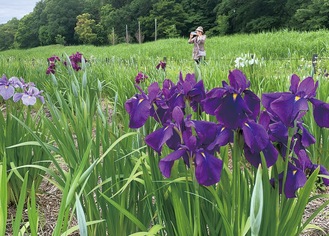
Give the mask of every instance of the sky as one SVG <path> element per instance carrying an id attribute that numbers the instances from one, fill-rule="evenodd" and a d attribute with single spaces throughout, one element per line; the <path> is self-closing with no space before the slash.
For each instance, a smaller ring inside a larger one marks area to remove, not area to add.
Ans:
<path id="1" fill-rule="evenodd" d="M 18 18 L 16 19 L 21 19 L 23 16 L 32 12 L 37 2 L 41 1 L 39 0 L 0 0 L 0 24 L 2 24 L 6 23 L 14 17 Z"/>

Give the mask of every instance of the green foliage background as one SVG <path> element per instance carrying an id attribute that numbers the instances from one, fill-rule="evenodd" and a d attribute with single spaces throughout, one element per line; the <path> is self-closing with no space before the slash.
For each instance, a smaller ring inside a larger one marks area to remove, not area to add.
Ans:
<path id="1" fill-rule="evenodd" d="M 114 32 L 119 43 L 124 42 L 137 42 L 139 38 L 135 35 L 139 32 L 139 24 L 144 41 L 152 41 L 158 39 L 188 36 L 190 32 L 200 25 L 204 27 L 205 31 L 208 36 L 228 35 L 242 33 L 270 32 L 285 29 L 303 31 L 329 29 L 329 0 L 281 0 L 277 1 L 269 0 L 253 0 L 249 1 L 239 0 L 210 0 L 206 1 L 196 0 L 119 0 L 40 0 L 35 6 L 34 11 L 19 20 L 14 18 L 5 24 L 0 25 L 0 50 L 15 48 L 29 48 L 44 45 L 56 44 L 73 45 L 84 43 L 96 45 L 106 45 L 112 43 L 108 36 Z M 79 23 L 79 33 L 75 30 L 79 17 L 85 14 L 90 14 L 88 19 Z M 81 35 L 81 31 L 88 31 L 88 34 Z M 87 39 L 89 34 L 91 39 Z"/>

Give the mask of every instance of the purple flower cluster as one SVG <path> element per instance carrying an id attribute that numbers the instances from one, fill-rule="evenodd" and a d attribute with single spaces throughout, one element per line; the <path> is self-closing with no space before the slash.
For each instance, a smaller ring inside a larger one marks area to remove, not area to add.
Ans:
<path id="1" fill-rule="evenodd" d="M 262 163 L 261 154 L 265 157 L 266 165 L 269 167 L 275 164 L 280 153 L 284 160 L 288 159 L 289 163 L 285 182 L 282 173 L 278 176 L 281 190 L 283 181 L 285 183 L 284 192 L 287 197 L 295 197 L 295 191 L 306 183 L 306 174 L 315 170 L 319 166 L 312 163 L 305 149 L 316 141 L 304 126 L 302 118 L 308 110 L 308 101 L 313 105 L 313 112 L 316 123 L 321 127 L 329 127 L 329 105 L 315 98 L 316 91 L 318 84 L 310 77 L 305 79 L 301 82 L 297 75 L 292 76 L 291 81 L 290 92 L 263 94 L 261 99 L 249 89 L 251 83 L 240 70 L 229 71 L 229 84 L 223 80 L 222 86 L 206 91 L 202 80 L 197 83 L 194 74 L 187 74 L 184 80 L 181 73 L 177 84 L 166 78 L 161 89 L 157 83 L 150 84 L 146 94 L 137 84 L 136 86 L 140 92 L 126 101 L 125 107 L 130 117 L 129 128 L 141 128 L 150 116 L 163 126 L 145 137 L 146 144 L 161 155 L 163 145 L 167 145 L 173 152 L 160 160 L 159 165 L 160 170 L 165 177 L 170 177 L 172 167 L 175 161 L 182 157 L 187 167 L 194 167 L 197 181 L 201 184 L 207 186 L 216 184 L 220 179 L 223 162 L 215 155 L 219 153 L 220 147 L 232 142 L 234 134 L 241 136 L 244 141 L 243 145 L 244 155 L 249 163 L 256 167 Z M 217 123 L 192 119 L 192 114 L 188 114 L 189 106 L 197 114 L 203 112 L 216 117 Z M 288 146 L 290 130 L 293 129 L 293 142 Z M 329 175 L 328 171 L 320 165 L 320 174 Z M 329 185 L 328 179 L 323 179 L 324 184 Z M 261 103 L 266 110 L 260 111 Z M 287 146 L 291 149 L 287 153 Z"/>
<path id="2" fill-rule="evenodd" d="M 303 186 L 307 179 L 306 173 L 312 173 L 316 168 L 320 168 L 319 173 L 325 175 L 329 175 L 329 173 L 324 167 L 312 163 L 307 153 L 306 148 L 315 143 L 315 139 L 305 126 L 302 119 L 309 108 L 309 102 L 313 107 L 313 114 L 316 124 L 320 127 L 329 128 L 329 104 L 323 102 L 315 98 L 318 82 L 314 82 L 313 77 L 308 77 L 301 81 L 299 77 L 294 74 L 291 78 L 290 92 L 266 93 L 262 95 L 262 103 L 266 110 L 260 115 L 260 121 L 264 126 L 269 134 L 271 141 L 275 143 L 279 152 L 284 158 L 288 151 L 290 162 L 288 168 L 287 177 L 284 188 L 285 193 L 287 197 L 295 197 L 295 190 Z M 329 179 L 323 178 L 324 185 L 329 185 Z M 290 144 L 288 139 L 290 131 L 292 131 L 292 138 Z M 282 181 L 279 181 L 280 185 L 280 191 L 282 188 Z M 279 175 L 283 178 L 283 172 Z M 289 150 L 286 149 L 290 146 Z"/>
<path id="3" fill-rule="evenodd" d="M 71 55 L 70 57 L 69 55 L 70 62 L 72 66 L 72 68 L 76 71 L 77 71 L 81 70 L 81 66 L 80 65 L 82 61 L 83 54 L 78 52 L 75 52 L 77 53 Z M 65 61 L 64 60 L 64 65 L 67 66 L 67 62 Z M 86 62 L 88 61 L 86 60 L 85 60 Z"/>
<path id="4" fill-rule="evenodd" d="M 166 69 L 166 62 L 164 61 L 160 61 L 158 65 L 157 64 L 156 69 L 160 69 L 160 68 L 164 70 Z"/>
<path id="5" fill-rule="evenodd" d="M 46 74 L 55 74 L 56 62 L 61 60 L 60 59 L 59 57 L 54 55 L 54 56 L 51 57 L 47 59 L 49 67 L 48 65 L 48 67 L 46 71 Z"/>
<path id="6" fill-rule="evenodd" d="M 37 98 L 39 98 L 42 103 L 44 103 L 44 97 L 41 95 L 43 91 L 41 91 L 35 87 L 35 84 L 31 82 L 27 83 L 26 84 L 22 78 L 20 79 L 16 77 L 11 77 L 9 80 L 4 74 L 0 80 L 0 96 L 5 100 L 11 99 L 12 97 L 14 102 L 19 102 L 17 101 L 22 100 L 23 104 L 27 106 L 32 105 L 36 103 Z M 16 92 L 17 88 L 21 90 L 21 92 Z"/>
<path id="7" fill-rule="evenodd" d="M 136 84 L 140 84 L 141 82 L 145 81 L 146 78 L 147 80 L 148 76 L 142 72 L 139 72 L 135 78 L 135 80 Z"/>
<path id="8" fill-rule="evenodd" d="M 82 62 L 83 54 L 79 52 L 76 52 L 76 53 L 69 56 L 70 62 L 70 63 L 75 71 L 77 71 L 81 70 L 81 66 L 80 66 Z M 61 60 L 60 59 L 59 57 L 54 55 L 54 56 L 51 57 L 47 59 L 49 65 L 46 71 L 46 74 L 55 74 L 56 62 Z M 69 64 L 67 63 L 69 62 L 65 61 L 62 63 L 66 66 Z M 86 58 L 85 61 L 87 62 Z"/>

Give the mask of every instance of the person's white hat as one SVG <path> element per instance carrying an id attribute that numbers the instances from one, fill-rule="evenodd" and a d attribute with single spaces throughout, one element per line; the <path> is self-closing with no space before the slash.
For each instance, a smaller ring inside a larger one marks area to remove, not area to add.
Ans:
<path id="1" fill-rule="evenodd" d="M 203 27 L 199 26 L 200 27 L 197 27 L 196 31 L 199 31 L 203 33 Z"/>

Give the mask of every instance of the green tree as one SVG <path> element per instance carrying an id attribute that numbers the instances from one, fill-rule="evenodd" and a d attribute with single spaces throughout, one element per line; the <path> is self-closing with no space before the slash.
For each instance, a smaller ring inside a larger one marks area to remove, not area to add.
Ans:
<path id="1" fill-rule="evenodd" d="M 183 5 L 172 0 L 169 1 L 161 0 L 154 4 L 152 9 L 150 12 L 149 16 L 140 17 L 139 19 L 143 27 L 145 36 L 146 34 L 146 39 L 154 38 L 155 34 L 155 18 L 157 22 L 157 35 L 159 38 L 168 37 L 169 35 L 168 29 L 169 29 L 175 26 L 178 35 L 182 35 L 186 34 L 186 28 L 185 21 L 187 18 L 187 14 L 184 10 Z"/>
<path id="2" fill-rule="evenodd" d="M 102 6 L 100 10 L 100 22 L 99 22 L 107 33 L 107 34 L 111 31 L 111 27 L 113 27 L 113 19 L 110 17 L 111 13 L 115 11 L 111 4 L 107 4 L 103 6 Z"/>
<path id="3" fill-rule="evenodd" d="M 84 7 L 84 0 L 46 0 L 46 6 L 43 13 L 46 15 L 46 21 L 44 25 L 48 28 L 41 30 L 42 35 L 39 35 L 39 38 L 46 39 L 46 41 L 42 41 L 43 44 L 50 44 L 55 43 L 55 36 L 59 35 L 63 36 L 68 44 L 76 44 L 75 36 L 74 38 L 75 33 L 74 29 L 77 21 L 76 17 L 81 14 Z"/>
<path id="4" fill-rule="evenodd" d="M 14 41 L 15 35 L 18 29 L 19 21 L 17 18 L 13 18 L 5 24 L 0 25 L 0 51 L 10 49 L 14 47 Z"/>
<path id="5" fill-rule="evenodd" d="M 181 0 L 181 3 L 185 12 L 186 12 L 186 18 L 184 21 L 185 27 L 184 31 L 186 35 L 189 35 L 189 32 L 196 29 L 196 27 L 201 26 L 203 26 L 204 30 L 208 32 L 209 30 L 215 26 L 214 22 L 216 21 L 217 11 L 216 13 L 216 8 L 220 1 L 216 0 L 209 0 L 205 1 L 201 0 Z"/>
<path id="6" fill-rule="evenodd" d="M 40 45 L 38 35 L 38 29 L 39 27 L 38 22 L 34 14 L 35 13 L 31 13 L 27 15 L 26 15 L 21 19 L 19 23 L 18 30 L 15 37 L 15 41 L 20 48 L 27 48 L 36 47 Z"/>
<path id="7" fill-rule="evenodd" d="M 84 13 L 82 14 L 77 16 L 77 23 L 75 28 L 75 32 L 78 36 L 82 43 L 87 44 L 91 44 L 96 41 L 97 35 L 97 34 L 93 32 L 93 30 L 96 26 L 95 21 L 94 19 L 91 19 L 91 15 L 88 13 Z"/>
<path id="8" fill-rule="evenodd" d="M 40 36 L 39 38 L 40 27 L 46 23 L 46 15 L 44 14 L 44 10 L 46 6 L 46 2 L 42 1 L 39 1 L 34 8 L 32 13 L 29 14 L 25 16 L 21 19 L 19 23 L 19 27 L 15 37 L 15 44 L 22 48 L 28 48 L 35 47 L 40 45 Z"/>
<path id="9" fill-rule="evenodd" d="M 293 28 L 303 30 L 316 30 L 320 29 L 329 28 L 329 0 L 312 0 L 310 4 L 306 4 L 302 7 L 296 10 L 296 11 L 291 20 L 291 24 Z"/>
<path id="10" fill-rule="evenodd" d="M 49 30 L 47 26 L 41 26 L 38 31 L 38 37 L 40 44 L 40 45 L 45 46 L 43 45 L 48 45 L 52 43 L 53 43 L 53 42 L 50 35 Z"/>

